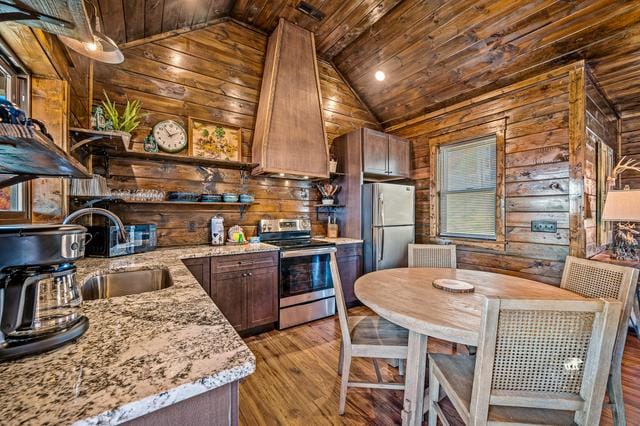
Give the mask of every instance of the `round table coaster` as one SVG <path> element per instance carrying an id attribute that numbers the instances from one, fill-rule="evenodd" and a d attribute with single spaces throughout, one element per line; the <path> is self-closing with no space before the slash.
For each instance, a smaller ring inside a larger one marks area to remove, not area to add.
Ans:
<path id="1" fill-rule="evenodd" d="M 469 293 L 474 292 L 474 286 L 468 282 L 452 279 L 437 279 L 432 282 L 433 287 L 442 290 L 455 293 Z"/>

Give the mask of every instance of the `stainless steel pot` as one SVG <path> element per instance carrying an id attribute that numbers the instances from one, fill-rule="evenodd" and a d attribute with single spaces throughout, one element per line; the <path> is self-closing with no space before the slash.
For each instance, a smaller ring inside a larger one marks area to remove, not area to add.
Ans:
<path id="1" fill-rule="evenodd" d="M 14 267 L 48 265 L 56 265 L 74 262 L 84 256 L 86 228 L 80 225 L 47 224 L 43 225 L 18 225 L 0 226 L 0 274 L 6 267 Z"/>

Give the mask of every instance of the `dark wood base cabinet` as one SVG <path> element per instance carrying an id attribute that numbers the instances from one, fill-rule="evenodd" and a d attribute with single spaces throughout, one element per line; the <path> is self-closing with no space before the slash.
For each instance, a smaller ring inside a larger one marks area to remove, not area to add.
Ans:
<path id="1" fill-rule="evenodd" d="M 345 299 L 346 306 L 350 307 L 360 304 L 355 295 L 354 288 L 355 281 L 362 275 L 363 268 L 362 243 L 354 244 L 338 245 L 336 257 Z"/>
<path id="2" fill-rule="evenodd" d="M 179 425 L 202 426 L 237 426 L 239 421 L 238 382 L 236 381 L 161 409 L 124 423 L 129 426 L 168 426 Z"/>
<path id="3" fill-rule="evenodd" d="M 255 329 L 274 324 L 278 319 L 278 252 L 267 252 L 238 255 L 221 256 L 208 258 L 188 259 L 184 261 L 185 264 L 234 328 L 239 331 Z"/>

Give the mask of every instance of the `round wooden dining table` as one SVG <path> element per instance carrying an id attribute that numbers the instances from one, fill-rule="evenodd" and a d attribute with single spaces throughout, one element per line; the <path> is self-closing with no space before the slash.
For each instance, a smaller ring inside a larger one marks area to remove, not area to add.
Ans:
<path id="1" fill-rule="evenodd" d="M 480 271 L 456 269 L 432 268 L 399 268 L 373 272 L 360 277 L 355 284 L 355 293 L 358 299 L 381 317 L 409 330 L 408 353 L 406 364 L 404 401 L 402 415 L 403 425 L 422 425 L 428 336 L 466 345 L 477 346 L 482 312 L 483 296 L 493 296 L 507 298 L 550 299 L 584 299 L 580 295 L 551 285 L 512 276 Z M 455 293 L 435 288 L 432 284 L 434 280 L 444 278 L 460 280 L 471 284 L 475 287 L 472 293 Z"/>

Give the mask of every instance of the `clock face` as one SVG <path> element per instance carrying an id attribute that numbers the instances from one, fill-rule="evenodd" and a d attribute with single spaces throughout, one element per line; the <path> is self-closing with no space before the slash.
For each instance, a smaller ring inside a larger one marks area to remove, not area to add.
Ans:
<path id="1" fill-rule="evenodd" d="M 183 127 L 178 123 L 172 120 L 167 120 L 156 123 L 152 132 L 159 148 L 165 152 L 174 153 L 180 152 L 187 147 L 187 133 Z"/>

